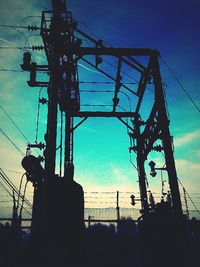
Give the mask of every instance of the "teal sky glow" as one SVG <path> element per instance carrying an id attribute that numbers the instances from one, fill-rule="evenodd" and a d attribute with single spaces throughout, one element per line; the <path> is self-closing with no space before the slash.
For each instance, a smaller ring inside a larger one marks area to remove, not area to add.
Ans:
<path id="1" fill-rule="evenodd" d="M 156 0 L 126 1 L 114 0 L 108 1 L 104 0 L 98 1 L 91 0 L 83 1 L 79 0 L 75 1 L 69 0 L 69 8 L 81 29 L 94 37 L 94 33 L 108 43 L 116 47 L 147 47 L 159 50 L 164 59 L 192 97 L 198 107 L 200 107 L 200 78 L 199 49 L 200 45 L 199 24 L 200 1 L 196 0 L 186 0 L 162 1 Z M 75 169 L 75 178 L 86 190 L 103 191 L 129 191 L 138 192 L 137 174 L 134 168 L 130 163 L 130 157 L 128 149 L 130 145 L 126 127 L 116 119 L 95 119 L 90 118 L 75 131 L 75 153 L 74 157 Z M 171 75 L 164 64 L 160 60 L 162 77 L 165 85 L 168 108 L 171 123 L 170 128 L 174 138 L 176 166 L 179 178 L 189 192 L 198 193 L 200 189 L 200 165 L 199 161 L 200 153 L 200 113 L 196 110 L 175 80 Z M 0 104 L 9 114 L 30 141 L 34 144 L 37 112 L 38 88 L 29 88 L 27 84 L 30 75 L 19 71 L 23 56 L 23 51 L 18 49 L 0 49 Z M 31 16 L 40 16 L 43 9 L 50 9 L 50 1 L 41 0 L 29 1 L 24 0 L 16 1 L 4 1 L 0 0 L 1 8 L 0 24 L 15 25 L 26 25 L 33 24 L 40 25 L 40 18 Z M 31 36 L 29 32 L 20 29 L 21 34 L 13 29 L 0 27 L 0 47 L 20 47 L 43 44 L 37 32 Z M 22 156 L 6 139 L 1 133 L 0 140 L 0 168 L 22 172 L 21 164 Z M 25 154 L 27 142 L 6 117 L 4 112 L 0 109 L 1 128 Z M 112 93 L 81 94 L 82 104 L 112 104 Z M 92 81 L 110 81 L 80 61 L 79 70 L 81 79 Z M 44 141 L 44 136 L 46 129 L 46 106 L 41 106 L 38 141 Z M 150 188 L 154 191 L 161 191 L 160 175 L 152 179 L 147 171 Z M 114 90 L 114 85 L 88 85 L 82 84 L 79 89 Z M 43 52 L 33 52 L 33 57 L 37 63 L 45 63 L 45 58 Z M 143 107 L 144 115 L 149 111 L 152 94 L 148 92 Z M 120 106 L 128 111 L 130 108 L 128 100 L 125 95 L 120 94 Z M 157 166 L 163 165 L 163 159 L 161 155 L 152 153 L 148 159 L 157 162 Z M 8 176 L 18 185 L 20 174 L 7 172 Z M 117 71 L 107 64 L 107 70 L 115 76 Z M 131 74 L 131 69 L 124 68 L 124 72 Z M 41 95 L 46 96 L 46 89 L 43 89 Z M 132 97 L 131 101 L 135 104 L 136 98 Z M 132 81 L 123 75 L 125 81 Z M 91 110 L 90 106 L 81 108 L 84 109 Z M 111 110 L 108 105 L 104 110 Z M 136 88 L 136 85 L 131 85 L 132 89 Z M 133 162 L 135 163 L 134 155 L 132 155 Z M 4 70 L 18 70 L 16 72 Z M 28 38 L 27 42 L 24 35 Z"/>

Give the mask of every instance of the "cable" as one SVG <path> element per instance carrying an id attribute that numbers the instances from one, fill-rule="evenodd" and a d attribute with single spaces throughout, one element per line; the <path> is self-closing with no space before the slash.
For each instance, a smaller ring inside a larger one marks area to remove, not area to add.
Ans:
<path id="1" fill-rule="evenodd" d="M 79 81 L 79 84 L 110 84 L 114 85 L 117 83 L 111 82 L 97 81 Z M 123 84 L 138 84 L 138 82 L 123 82 Z"/>
<path id="2" fill-rule="evenodd" d="M 161 59 L 167 68 L 168 70 L 180 86 L 190 101 L 196 109 L 199 113 L 200 111 L 200 109 L 196 104 L 190 95 L 181 83 L 174 73 L 163 58 L 160 56 Z"/>
<path id="3" fill-rule="evenodd" d="M 0 167 L 0 169 L 10 172 L 18 174 L 23 174 L 23 172 L 21 172 L 9 169 Z"/>
<path id="4" fill-rule="evenodd" d="M 22 151 L 8 136 L 0 127 L 0 131 L 7 139 L 16 149 L 22 156 L 25 156 L 25 153 L 23 152 Z"/>
<path id="5" fill-rule="evenodd" d="M 0 174 L 3 179 L 6 183 L 12 190 L 13 191 L 18 195 L 20 194 L 21 199 L 22 197 L 22 196 L 19 192 L 19 191 L 9 178 L 1 168 L 0 169 Z M 26 204 L 32 208 L 32 204 L 26 199 L 25 200 Z"/>
<path id="6" fill-rule="evenodd" d="M 30 142 L 27 137 L 26 137 L 22 131 L 17 125 L 8 113 L 2 106 L 0 103 L 0 107 L 5 114 L 15 127 L 20 133 L 27 142 L 30 143 Z M 35 150 L 38 155 L 40 154 L 36 151 L 38 150 Z"/>
<path id="7" fill-rule="evenodd" d="M 198 209 L 193 201 L 190 196 L 188 192 L 185 190 L 185 192 L 192 203 L 194 207 L 200 216 L 200 212 L 199 209 Z M 177 178 L 183 189 L 184 188 L 185 188 L 179 178 Z"/>
<path id="8" fill-rule="evenodd" d="M 20 198 L 21 190 L 23 179 L 25 175 L 26 174 L 23 174 L 20 180 L 19 192 L 18 197 L 17 204 L 16 208 L 18 212 Z"/>
<path id="9" fill-rule="evenodd" d="M 9 28 L 13 28 L 11 29 L 15 28 L 28 29 L 28 26 L 14 25 L 10 25 L 0 24 L 0 27 Z"/>
<path id="10" fill-rule="evenodd" d="M 43 87 L 41 87 L 39 91 L 38 98 L 38 107 L 37 112 L 36 127 L 36 132 L 35 143 L 37 144 L 38 139 L 38 135 L 39 123 L 40 109 L 40 97 Z"/>
<path id="11" fill-rule="evenodd" d="M 32 49 L 32 47 L 24 47 L 18 46 L 14 47 L 6 46 L 0 46 L 0 49 L 14 49 L 25 50 Z"/>
<path id="12" fill-rule="evenodd" d="M 41 18 L 41 16 L 26 16 L 22 18 L 19 26 L 22 27 L 24 27 L 22 25 L 25 19 L 30 18 Z"/>
<path id="13" fill-rule="evenodd" d="M 0 71 L 7 72 L 15 72 L 19 73 L 20 72 L 25 72 L 23 70 L 19 70 L 9 69 L 0 68 Z"/>
<path id="14" fill-rule="evenodd" d="M 21 217 L 24 203 L 26 191 L 27 186 L 28 182 L 27 180 L 24 188 L 24 192 L 22 197 L 22 201 L 21 208 L 19 213 L 19 217 Z"/>
<path id="15" fill-rule="evenodd" d="M 116 91 L 112 90 L 78 90 L 81 92 L 88 92 L 91 93 L 89 92 L 94 93 L 113 93 Z M 131 101 L 129 95 L 122 91 L 120 91 L 118 92 L 126 96 L 128 100 L 129 104 L 129 109 L 131 113 Z"/>
<path id="16" fill-rule="evenodd" d="M 128 77 L 136 82 L 137 85 L 139 82 L 139 81 L 128 74 L 126 72 L 122 71 L 120 72 L 122 73 Z M 104 59 L 102 60 L 107 63 L 107 64 L 111 66 L 115 69 L 117 69 L 117 67 L 113 65 L 113 64 L 108 61 Z"/>
<path id="17" fill-rule="evenodd" d="M 28 143 L 29 143 L 29 140 L 28 139 L 21 130 L 16 124 L 12 118 L 10 116 L 7 111 L 3 108 L 1 104 L 0 103 L 0 107 L 5 114 L 15 127 L 21 134 Z"/>
<path id="18" fill-rule="evenodd" d="M 7 193 L 11 196 L 12 199 L 13 197 L 13 196 L 11 192 L 6 188 L 4 184 L 0 181 L 1 186 L 2 186 Z M 27 209 L 23 207 L 24 210 L 30 215 L 32 215 Z M 20 205 L 21 207 L 21 204 Z"/>
<path id="19" fill-rule="evenodd" d="M 77 21 L 80 23 L 84 25 L 93 36 L 100 40 L 102 40 L 102 38 L 101 38 L 93 32 L 89 26 L 84 22 L 82 21 Z M 112 47 L 112 45 L 105 41 L 103 42 L 108 45 L 110 47 Z"/>

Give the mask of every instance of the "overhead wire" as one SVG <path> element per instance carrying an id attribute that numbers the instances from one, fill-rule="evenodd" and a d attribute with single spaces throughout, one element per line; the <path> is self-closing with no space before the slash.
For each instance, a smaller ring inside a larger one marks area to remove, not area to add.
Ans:
<path id="1" fill-rule="evenodd" d="M 161 59 L 167 68 L 170 73 L 174 78 L 177 82 L 188 98 L 189 100 L 198 112 L 200 112 L 200 109 L 195 102 L 191 96 L 182 84 L 175 74 L 163 58 L 164 57 L 160 56 Z"/>
<path id="2" fill-rule="evenodd" d="M 6 138 L 16 149 L 22 156 L 25 156 L 25 153 L 16 145 L 14 141 L 12 141 L 12 140 L 0 127 L 0 131 Z"/>
<path id="3" fill-rule="evenodd" d="M 13 194 L 11 193 L 1 181 L 0 179 L 0 184 L 4 189 L 10 196 L 12 198 L 13 198 Z M 32 215 L 31 212 L 30 212 L 24 207 L 22 208 L 30 215 Z M 20 204 L 19 204 L 20 206 L 22 205 Z"/>
<path id="4" fill-rule="evenodd" d="M 22 70 L 8 69 L 0 68 L 0 71 L 7 72 L 15 72 L 19 73 L 20 72 L 25 72 Z"/>
<path id="5" fill-rule="evenodd" d="M 22 196 L 17 188 L 12 182 L 10 179 L 0 167 L 0 174 L 3 179 L 5 182 L 12 190 L 13 191 L 18 195 L 20 195 L 20 198 L 22 198 Z M 26 199 L 25 198 L 25 202 L 28 206 L 32 207 L 32 204 Z"/>
<path id="6" fill-rule="evenodd" d="M 40 111 L 40 103 L 41 105 L 40 100 L 41 93 L 43 89 L 43 87 L 41 87 L 38 94 L 38 103 L 37 112 L 36 127 L 36 131 L 35 142 L 37 145 L 38 139 L 38 135 L 39 125 Z"/>
<path id="7" fill-rule="evenodd" d="M 14 49 L 25 50 L 32 49 L 32 47 L 27 47 L 23 46 L 25 47 L 21 46 L 17 46 L 13 47 L 9 46 L 0 46 L 0 49 Z"/>
<path id="8" fill-rule="evenodd" d="M 15 122 L 8 113 L 3 107 L 0 103 L 0 107 L 9 120 L 10 120 L 15 127 L 20 133 L 27 142 L 29 142 L 28 138 L 26 137 L 22 131 L 17 125 Z"/>
<path id="9" fill-rule="evenodd" d="M 194 202 L 185 188 L 179 178 L 177 178 L 179 182 L 183 189 L 184 187 L 185 191 L 185 192 L 188 197 L 193 205 L 195 209 L 198 213 L 200 216 L 200 211 L 196 206 Z"/>
<path id="10" fill-rule="evenodd" d="M 26 29 L 28 28 L 28 26 L 14 25 L 12 25 L 0 24 L 0 27 L 7 28 L 13 28 L 11 29 L 15 28 Z"/>
<path id="11" fill-rule="evenodd" d="M 22 131 L 17 125 L 15 122 L 4 108 L 0 103 L 0 107 L 1 109 L 4 113 L 14 126 L 20 133 L 27 142 L 30 143 L 29 139 L 28 139 Z M 36 151 L 38 150 L 35 150 L 38 155 L 40 154 Z M 21 151 L 23 154 L 23 155 L 25 154 Z"/>

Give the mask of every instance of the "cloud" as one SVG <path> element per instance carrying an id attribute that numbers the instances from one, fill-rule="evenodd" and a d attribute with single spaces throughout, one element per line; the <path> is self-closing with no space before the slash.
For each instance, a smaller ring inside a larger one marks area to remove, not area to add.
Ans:
<path id="1" fill-rule="evenodd" d="M 199 192 L 200 189 L 199 184 L 199 183 L 200 163 L 198 163 L 183 159 L 177 159 L 176 161 L 177 173 L 178 177 L 188 192 Z M 181 187 L 180 188 L 181 190 Z"/>
<path id="2" fill-rule="evenodd" d="M 183 146 L 192 142 L 198 138 L 200 137 L 200 130 L 196 130 L 196 131 L 188 133 L 180 137 L 176 138 L 175 137 L 174 143 L 175 141 L 175 147 L 178 147 Z"/>
<path id="3" fill-rule="evenodd" d="M 183 170 L 186 171 L 195 171 L 200 172 L 200 164 L 198 163 L 191 162 L 183 159 L 177 159 L 176 162 L 177 168 L 183 171 Z M 191 174 L 192 176 L 192 173 Z"/>

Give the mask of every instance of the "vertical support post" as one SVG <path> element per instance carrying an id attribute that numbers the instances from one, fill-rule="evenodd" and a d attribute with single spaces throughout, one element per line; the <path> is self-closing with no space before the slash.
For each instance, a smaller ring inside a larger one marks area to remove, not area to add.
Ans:
<path id="1" fill-rule="evenodd" d="M 117 215 L 117 220 L 119 223 L 120 219 L 120 214 L 119 201 L 119 191 L 117 191 L 117 200 L 116 205 L 117 203 L 116 207 Z"/>
<path id="2" fill-rule="evenodd" d="M 91 225 L 91 216 L 89 214 L 88 219 L 88 229 Z"/>
<path id="3" fill-rule="evenodd" d="M 57 96 L 56 87 L 54 86 L 52 81 L 52 87 L 48 88 L 48 94 L 49 98 L 48 105 L 48 117 L 47 126 L 46 141 L 45 160 L 45 164 L 46 178 L 48 179 L 54 175 L 55 171 L 55 166 L 56 148 L 56 144 L 57 124 Z"/>
<path id="4" fill-rule="evenodd" d="M 58 4 L 58 1 L 52 1 L 53 12 L 51 32 L 52 42 L 51 41 L 52 49 L 50 67 L 50 86 L 48 90 L 49 101 L 48 104 L 48 117 L 47 128 L 46 141 L 45 162 L 46 178 L 49 179 L 54 176 L 55 172 L 56 145 L 57 125 L 57 121 L 58 99 L 58 89 L 61 78 L 60 75 L 60 49 L 62 40 L 61 40 L 59 28 L 61 14 L 65 11 L 66 7 L 64 5 L 66 1 L 60 1 Z"/>
<path id="5" fill-rule="evenodd" d="M 174 157 L 173 154 L 172 142 L 169 129 L 169 120 L 167 114 L 163 89 L 160 72 L 158 57 L 159 56 L 155 55 L 151 57 L 152 69 L 153 78 L 155 86 L 155 101 L 157 102 L 158 112 L 158 122 L 161 128 L 161 138 L 163 145 L 165 157 L 166 164 L 166 168 L 168 173 L 169 184 L 172 198 L 172 202 L 173 208 L 176 214 L 178 215 L 182 215 L 182 209 L 179 189 L 177 176 Z"/>
<path id="6" fill-rule="evenodd" d="M 146 185 L 146 175 L 144 166 L 145 160 L 143 153 L 143 147 L 144 143 L 142 139 L 140 131 L 139 120 L 137 119 L 135 119 L 135 130 L 136 138 L 137 156 L 136 158 L 137 162 L 137 166 L 139 182 L 140 195 L 141 199 L 142 213 L 147 213 L 149 208 L 148 207 L 148 201 Z"/>
<path id="7" fill-rule="evenodd" d="M 73 118 L 71 117 L 66 113 L 65 116 L 65 156 L 64 176 L 73 180 L 74 169 L 73 164 L 73 128 L 72 130 L 73 124 Z"/>
<path id="8" fill-rule="evenodd" d="M 189 212 L 187 200 L 186 191 L 184 187 L 183 188 L 184 199 L 186 210 L 187 219 L 189 220 Z"/>

